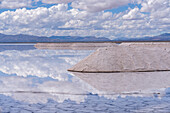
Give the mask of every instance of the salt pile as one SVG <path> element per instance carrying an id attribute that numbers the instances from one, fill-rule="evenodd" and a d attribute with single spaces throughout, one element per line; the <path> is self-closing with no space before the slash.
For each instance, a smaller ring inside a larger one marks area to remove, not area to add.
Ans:
<path id="1" fill-rule="evenodd" d="M 129 43 L 121 44 L 117 46 L 113 47 L 101 48 L 94 52 L 94 53 L 87 57 L 71 68 L 70 67 L 69 71 L 82 72 L 134 72 L 153 71 L 170 71 L 170 43 L 164 43 Z"/>

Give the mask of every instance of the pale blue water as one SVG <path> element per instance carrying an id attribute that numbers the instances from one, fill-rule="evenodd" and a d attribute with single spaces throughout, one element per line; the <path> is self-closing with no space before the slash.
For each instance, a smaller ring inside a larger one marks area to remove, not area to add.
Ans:
<path id="1" fill-rule="evenodd" d="M 167 72 L 157 75 L 156 72 L 151 75 L 144 75 L 143 73 L 139 73 L 136 75 L 129 76 L 129 74 L 118 75 L 114 74 L 99 74 L 97 73 L 93 74 L 71 73 L 66 70 L 71 67 L 78 62 L 93 52 L 93 50 L 41 50 L 37 49 L 32 45 L 0 45 L 0 113 L 153 113 L 170 113 L 170 85 L 169 81 L 170 77 L 168 76 Z"/>

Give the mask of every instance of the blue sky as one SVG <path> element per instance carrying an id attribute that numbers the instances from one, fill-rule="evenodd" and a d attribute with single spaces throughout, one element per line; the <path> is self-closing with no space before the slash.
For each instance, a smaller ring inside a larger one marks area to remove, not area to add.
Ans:
<path id="1" fill-rule="evenodd" d="M 27 34 L 41 36 L 50 36 L 54 35 L 59 36 L 87 36 L 106 37 L 111 39 L 123 37 L 134 38 L 154 35 L 158 35 L 164 33 L 169 32 L 170 26 L 170 17 L 169 13 L 170 9 L 170 5 L 169 0 L 115 0 L 14 0 L 0 0 L 0 33 L 9 34 Z"/>

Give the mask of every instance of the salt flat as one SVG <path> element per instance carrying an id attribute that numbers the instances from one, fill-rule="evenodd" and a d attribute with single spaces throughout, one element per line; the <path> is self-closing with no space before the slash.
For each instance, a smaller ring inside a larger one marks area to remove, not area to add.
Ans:
<path id="1" fill-rule="evenodd" d="M 170 71 L 150 72 L 133 72 L 111 73 L 76 73 L 68 72 L 67 69 L 71 67 L 93 52 L 95 50 L 50 50 L 46 49 L 42 50 L 38 49 L 35 49 L 33 45 L 31 47 L 26 45 L 16 46 L 8 46 L 0 45 L 0 106 L 0 112 L 5 113 L 43 113 L 52 113 L 56 112 L 63 113 L 93 113 L 97 112 L 104 113 L 138 113 L 136 112 L 147 113 L 153 112 L 168 113 L 170 110 L 170 87 L 169 89 L 170 81 Z M 114 47 L 121 45 L 122 44 L 118 44 Z M 164 48 L 163 46 L 158 48 Z"/>

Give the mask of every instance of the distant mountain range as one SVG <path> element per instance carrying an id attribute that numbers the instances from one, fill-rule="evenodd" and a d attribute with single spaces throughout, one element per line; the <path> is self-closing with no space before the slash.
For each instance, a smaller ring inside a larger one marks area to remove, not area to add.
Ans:
<path id="1" fill-rule="evenodd" d="M 115 41 L 170 41 L 170 33 L 165 33 L 157 36 L 149 37 L 135 38 L 119 38 L 112 40 Z"/>
<path id="2" fill-rule="evenodd" d="M 151 37 L 135 38 L 119 38 L 112 40 L 109 39 L 104 37 L 99 37 L 99 38 L 92 36 L 81 37 L 77 36 L 58 36 L 44 37 L 28 35 L 18 34 L 20 35 L 9 35 L 1 34 L 0 32 L 0 43 L 18 43 L 16 42 L 21 43 L 23 42 L 28 43 L 47 42 L 100 42 L 109 41 L 107 42 L 112 41 L 170 41 L 170 33 L 166 33 L 156 36 Z"/>
<path id="3" fill-rule="evenodd" d="M 43 37 L 28 35 L 18 34 L 20 35 L 8 35 L 0 34 L 0 43 L 14 42 L 18 43 L 16 42 L 34 42 L 32 43 L 36 42 L 34 43 L 41 42 L 91 42 L 102 41 L 100 42 L 106 41 L 110 41 L 110 39 L 103 37 L 95 38 L 97 37 L 91 36 L 82 37 L 76 36 L 57 36 L 47 37 Z"/>

